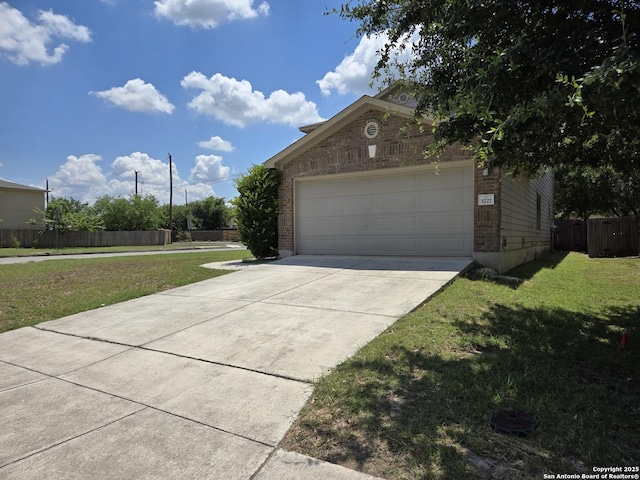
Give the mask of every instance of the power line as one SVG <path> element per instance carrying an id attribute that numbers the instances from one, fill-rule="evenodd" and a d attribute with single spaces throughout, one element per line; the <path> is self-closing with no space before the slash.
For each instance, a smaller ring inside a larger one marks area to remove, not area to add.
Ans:
<path id="1" fill-rule="evenodd" d="M 201 180 L 197 183 L 210 184 L 223 183 L 228 181 L 233 178 L 240 177 L 241 173 L 237 174 L 231 175 L 225 177 L 221 177 L 216 179 L 208 180 Z M 173 189 L 182 189 L 182 187 L 176 187 Z M 195 185 L 190 183 L 189 186 L 192 187 Z"/>
<path id="2" fill-rule="evenodd" d="M 242 175 L 242 173 L 237 173 L 239 174 L 229 175 L 224 177 L 220 177 L 216 179 L 206 180 L 202 180 L 198 182 L 200 183 L 220 183 L 228 181 L 233 178 L 234 178 L 238 177 Z"/>

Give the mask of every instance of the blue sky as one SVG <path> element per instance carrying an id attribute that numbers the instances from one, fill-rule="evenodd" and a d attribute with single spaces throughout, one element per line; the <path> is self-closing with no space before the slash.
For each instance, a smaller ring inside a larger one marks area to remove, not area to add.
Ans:
<path id="1" fill-rule="evenodd" d="M 102 195 L 127 196 L 135 191 L 135 171 L 139 171 L 139 193 L 152 194 L 162 203 L 168 203 L 168 153 L 173 157 L 174 203 L 183 202 L 186 188 L 190 201 L 214 195 L 230 199 L 237 195 L 232 180 L 252 165 L 266 160 L 302 136 L 297 127 L 329 118 L 364 94 L 376 94 L 369 88 L 370 76 L 384 38 L 355 38 L 356 25 L 324 12 L 342 5 L 338 0 L 35 0 L 0 2 L 0 179 L 43 188 L 47 178 L 54 197 L 70 197 L 90 203 Z"/>

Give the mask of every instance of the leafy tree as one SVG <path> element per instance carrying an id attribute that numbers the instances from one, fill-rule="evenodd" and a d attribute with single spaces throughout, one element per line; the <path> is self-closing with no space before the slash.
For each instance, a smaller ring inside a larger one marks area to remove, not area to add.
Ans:
<path id="1" fill-rule="evenodd" d="M 229 201 L 227 205 L 228 209 L 228 225 L 230 225 L 234 228 L 237 228 L 237 205 L 236 207 L 237 200 L 238 199 L 234 198 L 230 200 Z"/>
<path id="2" fill-rule="evenodd" d="M 165 204 L 159 207 L 162 218 L 162 226 L 167 229 L 180 231 L 183 230 L 187 230 L 187 209 L 184 205 L 178 204 L 173 204 L 172 209 L 173 228 L 169 228 L 169 204 Z"/>
<path id="3" fill-rule="evenodd" d="M 230 210 L 223 198 L 208 197 L 207 199 L 189 202 L 188 206 L 182 205 L 173 205 L 172 209 L 173 225 L 174 229 L 185 231 L 188 229 L 187 218 L 191 218 L 191 230 L 213 230 L 218 229 L 224 226 L 230 217 Z M 163 223 L 168 229 L 169 215 L 169 205 L 166 204 L 160 207 L 163 219 Z"/>
<path id="4" fill-rule="evenodd" d="M 236 211 L 235 219 L 237 224 L 240 238 L 255 257 L 260 259 L 277 256 L 278 252 L 278 241 L 277 218 L 279 205 L 278 190 L 281 179 L 281 172 L 274 169 L 269 169 L 261 165 L 253 165 L 247 173 L 236 178 L 235 183 L 239 196 L 233 200 Z"/>
<path id="5" fill-rule="evenodd" d="M 54 219 L 54 213 L 57 208 L 62 216 L 63 216 L 69 213 L 84 213 L 90 211 L 90 206 L 86 202 L 84 203 L 71 197 L 70 198 L 54 197 L 48 202 L 45 212 L 48 219 Z"/>
<path id="6" fill-rule="evenodd" d="M 545 166 L 569 165 L 610 166 L 622 173 L 640 170 L 640 2 L 635 0 L 428 0 L 358 0 L 345 4 L 338 12 L 343 18 L 359 22 L 358 35 L 388 34 L 388 42 L 382 49 L 375 75 L 391 83 L 398 75 L 407 80 L 418 102 L 416 118 L 423 119 L 426 113 L 434 117 L 434 151 L 456 141 L 471 146 L 476 156 L 487 165 L 503 167 L 517 173 L 536 174 Z M 393 54 L 396 48 L 408 48 L 405 41 L 412 36 L 414 40 L 412 60 L 400 61 Z"/>
<path id="7" fill-rule="evenodd" d="M 62 230 L 75 231 L 85 231 L 89 232 L 105 230 L 105 227 L 101 219 L 96 216 L 93 212 L 87 211 L 85 212 L 70 212 L 61 217 L 59 224 Z"/>
<path id="8" fill-rule="evenodd" d="M 104 223 L 106 230 L 115 231 L 152 231 L 162 227 L 163 223 L 163 217 L 156 198 L 152 195 L 133 195 L 128 198 L 116 198 L 106 195 L 97 199 L 93 207 Z"/>
<path id="9" fill-rule="evenodd" d="M 579 167 L 562 165 L 557 168 L 555 173 L 556 177 L 556 209 L 560 217 L 575 216 L 579 218 L 586 219 L 595 214 L 610 216 L 636 215 L 640 213 L 640 172 L 625 174 L 616 171 L 611 167 L 593 167 L 585 166 Z"/>
<path id="10" fill-rule="evenodd" d="M 60 231 L 84 231 L 91 232 L 99 230 L 104 230 L 104 225 L 101 219 L 95 213 L 93 209 L 88 203 L 77 200 L 73 198 L 53 198 L 49 201 L 45 210 L 42 214 L 44 224 L 52 225 L 56 222 Z M 59 219 L 56 218 L 56 209 L 59 213 Z"/>
<path id="11" fill-rule="evenodd" d="M 206 230 L 214 230 L 222 228 L 230 218 L 230 212 L 225 202 L 224 198 L 209 197 L 203 200 L 191 202 L 189 208 L 192 214 L 192 220 L 197 229 Z"/>

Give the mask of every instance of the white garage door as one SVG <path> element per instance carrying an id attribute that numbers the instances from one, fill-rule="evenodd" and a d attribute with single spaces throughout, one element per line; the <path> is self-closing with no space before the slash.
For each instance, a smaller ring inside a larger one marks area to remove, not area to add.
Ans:
<path id="1" fill-rule="evenodd" d="M 418 256 L 471 256 L 473 251 L 473 167 L 468 165 L 463 167 L 441 167 L 438 175 L 433 169 L 395 171 L 378 175 L 338 176 L 296 181 L 296 250 L 298 254 L 391 255 Z"/>

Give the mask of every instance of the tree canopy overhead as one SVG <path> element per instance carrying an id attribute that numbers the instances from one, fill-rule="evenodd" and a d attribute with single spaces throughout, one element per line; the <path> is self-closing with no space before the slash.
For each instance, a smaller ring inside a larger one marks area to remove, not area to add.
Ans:
<path id="1" fill-rule="evenodd" d="M 623 174 L 608 166 L 598 167 L 581 166 L 577 167 L 573 166 L 561 165 L 555 171 L 556 188 L 555 193 L 555 205 L 558 215 L 562 217 L 575 217 L 586 219 L 595 214 L 611 216 L 640 215 L 640 170 L 632 173 Z"/>
<path id="2" fill-rule="evenodd" d="M 438 120 L 433 129 L 437 147 L 458 142 L 472 146 L 476 156 L 490 166 L 500 166 L 517 173 L 535 174 L 545 167 L 566 164 L 595 167 L 610 166 L 621 172 L 640 171 L 640 2 L 632 0 L 383 0 L 356 0 L 343 5 L 339 13 L 343 18 L 359 22 L 358 35 L 388 34 L 389 41 L 382 50 L 375 74 L 390 83 L 400 74 L 411 86 L 418 103 L 416 119 L 428 114 Z M 398 64 L 392 52 L 405 48 L 413 48 L 412 60 Z"/>

